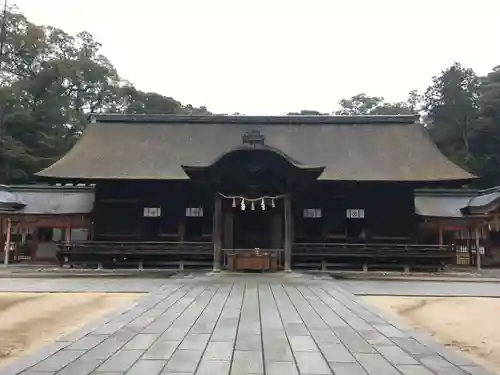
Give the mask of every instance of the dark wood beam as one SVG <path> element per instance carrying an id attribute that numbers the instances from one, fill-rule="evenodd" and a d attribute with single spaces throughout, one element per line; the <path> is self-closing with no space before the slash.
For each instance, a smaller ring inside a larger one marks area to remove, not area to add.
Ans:
<path id="1" fill-rule="evenodd" d="M 284 232 L 284 272 L 291 272 L 291 252 L 293 237 L 293 220 L 291 202 L 291 195 L 286 195 L 284 199 L 284 227 L 285 225 Z"/>
<path id="2" fill-rule="evenodd" d="M 215 194 L 214 203 L 213 226 L 213 231 L 212 238 L 214 250 L 213 269 L 214 272 L 219 272 L 221 267 L 222 243 L 222 199 L 219 193 Z"/>

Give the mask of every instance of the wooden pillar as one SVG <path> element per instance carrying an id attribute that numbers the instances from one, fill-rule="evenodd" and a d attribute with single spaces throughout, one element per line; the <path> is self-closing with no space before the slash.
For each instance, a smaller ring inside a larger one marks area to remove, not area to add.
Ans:
<path id="1" fill-rule="evenodd" d="M 178 238 L 180 242 L 184 242 L 185 240 L 185 228 L 186 218 L 185 216 L 181 218 L 178 227 Z"/>
<path id="2" fill-rule="evenodd" d="M 4 264 L 7 265 L 9 264 L 10 250 L 11 232 L 12 226 L 12 222 L 10 218 L 8 218 L 7 221 L 7 230 L 4 248 L 5 253 L 4 256 Z"/>
<path id="3" fill-rule="evenodd" d="M 438 222 L 439 238 L 439 245 L 443 245 L 444 244 L 444 240 L 443 225 L 441 222 Z"/>
<path id="4" fill-rule="evenodd" d="M 220 195 L 216 194 L 214 199 L 214 203 L 213 226 L 212 239 L 214 250 L 213 268 L 213 272 L 220 272 L 221 263 L 222 243 L 222 200 Z"/>
<path id="5" fill-rule="evenodd" d="M 271 227 L 272 235 L 271 233 L 272 239 L 272 249 L 282 249 L 284 245 L 283 237 L 283 215 L 277 210 L 272 210 L 272 218 Z M 282 252 L 277 252 L 277 266 L 281 268 L 283 265 L 283 256 Z"/>
<path id="6" fill-rule="evenodd" d="M 19 219 L 20 221 L 18 225 L 20 226 L 18 227 L 21 234 L 21 240 L 20 245 L 25 245 L 27 241 L 28 227 L 28 225 L 24 216 L 23 214 Z"/>
<path id="7" fill-rule="evenodd" d="M 477 224 L 475 230 L 476 253 L 476 269 L 479 270 L 481 269 L 481 262 L 480 245 L 480 241 L 481 229 L 479 224 Z"/>
<path id="8" fill-rule="evenodd" d="M 293 234 L 293 221 L 291 203 L 291 199 L 290 195 L 286 195 L 284 199 L 284 272 L 291 272 L 291 253 Z"/>
<path id="9" fill-rule="evenodd" d="M 68 222 L 65 233 L 65 240 L 66 242 L 70 242 L 71 240 L 71 227 L 72 229 L 71 222 L 71 217 L 69 217 L 68 220 Z"/>
<path id="10" fill-rule="evenodd" d="M 5 241 L 4 230 L 4 218 L 0 216 L 0 245 L 4 247 L 5 245 Z"/>
<path id="11" fill-rule="evenodd" d="M 91 240 L 95 240 L 95 222 L 92 218 L 92 220 L 90 220 L 90 225 L 88 234 L 87 239 L 93 241 Z"/>

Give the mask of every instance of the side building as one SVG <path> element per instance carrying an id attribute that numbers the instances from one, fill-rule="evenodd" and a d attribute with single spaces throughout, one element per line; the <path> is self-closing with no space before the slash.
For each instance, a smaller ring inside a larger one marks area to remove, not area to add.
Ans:
<path id="1" fill-rule="evenodd" d="M 50 183 L 95 184 L 95 200 L 92 215 L 92 235 L 89 241 L 67 242 L 62 260 L 101 263 L 135 262 L 141 267 L 147 263 L 210 262 L 216 271 L 222 268 L 279 268 L 289 271 L 292 266 L 315 263 L 342 263 L 358 265 L 371 263 L 438 264 L 449 261 L 449 251 L 439 244 L 421 243 L 417 235 L 421 220 L 415 211 L 414 190 L 424 187 L 458 187 L 475 177 L 451 162 L 442 155 L 414 116 L 292 116 L 276 117 L 230 116 L 101 115 L 94 117 L 77 144 L 60 160 L 37 175 Z"/>
<path id="2" fill-rule="evenodd" d="M 459 265 L 490 266 L 500 266 L 500 186 L 487 189 L 425 189 L 417 190 L 415 196 L 416 213 L 421 217 L 419 229 L 420 242 L 445 245 L 453 244 L 456 251 L 456 258 L 453 262 Z M 477 265 L 478 255 L 481 263 Z"/>
<path id="3" fill-rule="evenodd" d="M 94 200 L 94 187 L 76 186 L 22 185 L 12 185 L 10 186 L 0 186 L 0 243 L 2 244 L 0 254 L 0 261 L 5 261 L 5 247 L 10 248 L 10 262 L 27 261 L 43 261 L 54 262 L 56 258 L 57 242 L 64 240 L 86 240 L 90 238 L 91 216 Z"/>

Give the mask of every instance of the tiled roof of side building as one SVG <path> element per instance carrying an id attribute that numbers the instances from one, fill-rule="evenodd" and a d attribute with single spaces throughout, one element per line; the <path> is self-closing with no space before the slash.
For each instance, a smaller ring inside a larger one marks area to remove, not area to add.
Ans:
<path id="1" fill-rule="evenodd" d="M 86 214 L 92 212 L 94 201 L 94 187 L 72 186 L 27 185 L 11 185 L 9 186 L 3 186 L 0 190 L 0 211 L 5 211 L 14 212 L 17 214 L 40 215 L 67 214 Z M 1 202 L 3 194 L 7 194 L 13 202 L 17 202 L 16 205 L 7 205 Z"/>

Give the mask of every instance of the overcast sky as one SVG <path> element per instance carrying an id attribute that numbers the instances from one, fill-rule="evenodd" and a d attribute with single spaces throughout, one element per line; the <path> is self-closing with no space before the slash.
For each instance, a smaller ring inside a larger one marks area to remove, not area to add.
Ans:
<path id="1" fill-rule="evenodd" d="M 205 105 L 212 111 L 220 113 L 240 112 L 246 114 L 281 114 L 302 109 L 314 109 L 331 113 L 339 99 L 362 92 L 382 96 L 391 101 L 404 100 L 411 89 L 426 89 L 432 78 L 456 60 L 482 75 L 500 63 L 500 0 L 208 0 L 8 0 L 17 5 L 33 22 L 53 25 L 73 34 L 82 30 L 90 31 L 103 45 L 103 52 L 113 63 L 123 78 L 130 80 L 141 90 L 154 91 L 197 106 Z"/>

